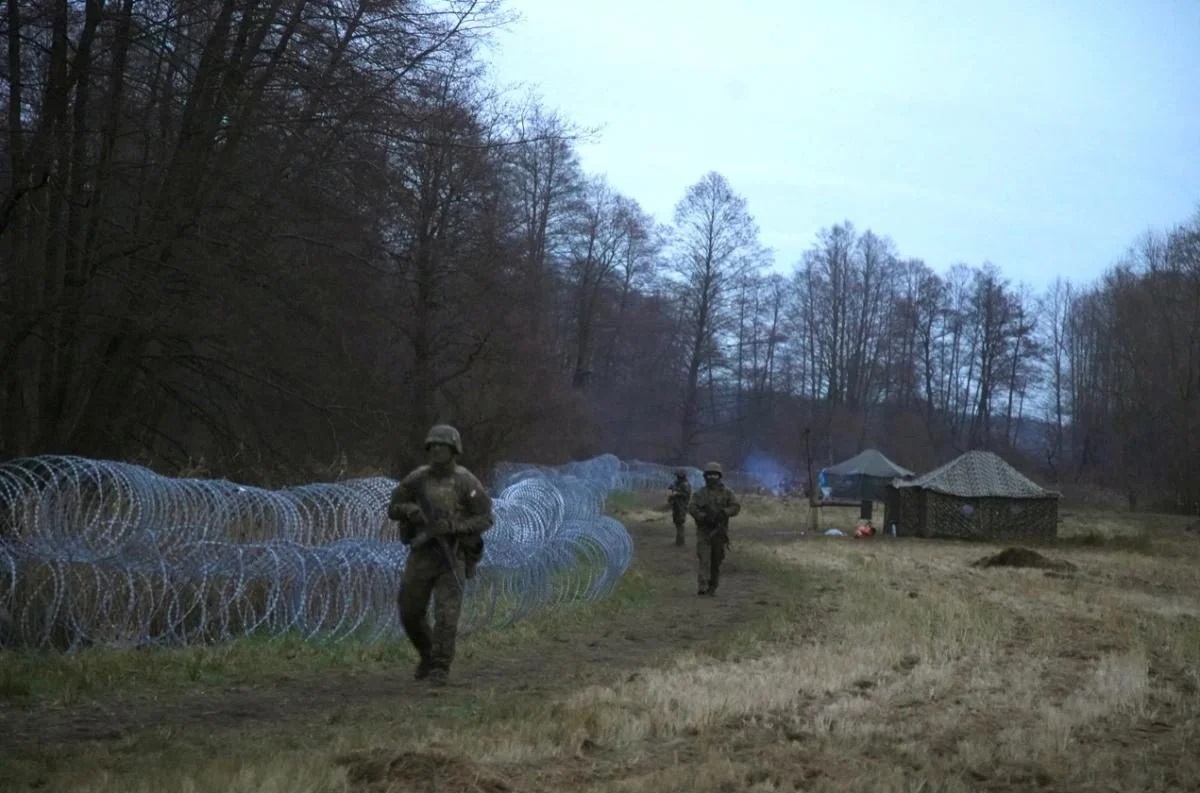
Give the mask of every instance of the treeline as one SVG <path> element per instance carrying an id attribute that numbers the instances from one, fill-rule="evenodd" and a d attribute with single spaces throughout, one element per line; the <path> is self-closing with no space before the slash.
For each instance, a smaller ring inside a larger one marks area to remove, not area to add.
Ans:
<path id="1" fill-rule="evenodd" d="M 480 56 L 483 41 L 508 19 L 501 3 L 464 0 L 156 0 L 5 0 L 0 219 L 0 456 L 56 451 L 138 460 L 172 471 L 203 465 L 226 476 L 277 481 L 378 469 L 396 474 L 415 462 L 420 435 L 436 420 L 455 421 L 468 437 L 470 463 L 482 469 L 503 458 L 550 463 L 603 452 L 664 462 L 719 456 L 733 465 L 755 450 L 801 465 L 805 426 L 820 464 L 875 444 L 911 468 L 933 466 L 958 449 L 987 447 L 1024 458 L 1051 480 L 1125 486 L 1180 504 L 1200 486 L 1200 242 L 1200 220 L 1138 243 L 1128 260 L 1093 287 L 1060 283 L 1044 295 L 1010 284 L 993 265 L 955 266 L 944 274 L 899 253 L 888 237 L 841 222 L 823 230 L 789 276 L 775 273 L 746 202 L 719 173 L 699 175 L 666 223 L 579 164 L 575 144 L 586 133 L 533 97 L 495 89 Z"/>

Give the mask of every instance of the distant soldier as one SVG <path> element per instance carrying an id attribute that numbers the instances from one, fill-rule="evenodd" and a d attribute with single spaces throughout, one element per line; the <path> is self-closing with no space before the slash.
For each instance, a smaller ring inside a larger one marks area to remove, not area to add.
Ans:
<path id="1" fill-rule="evenodd" d="M 740 504 L 734 492 L 723 483 L 723 471 L 719 463 L 709 462 L 704 469 L 705 487 L 693 493 L 688 510 L 697 526 L 696 541 L 698 564 L 698 595 L 715 595 L 718 586 L 720 569 L 729 541 L 728 531 L 729 519 L 740 512 Z"/>
<path id="2" fill-rule="evenodd" d="M 671 509 L 674 526 L 676 531 L 675 540 L 675 546 L 684 546 L 684 532 L 688 506 L 691 495 L 691 488 L 687 478 L 687 472 L 681 469 L 675 472 L 675 481 L 669 488 L 668 503 Z"/>
<path id="3" fill-rule="evenodd" d="M 400 523 L 400 538 L 410 549 L 397 600 L 401 622 L 420 659 L 414 678 L 427 679 L 434 685 L 444 685 L 455 653 L 455 643 L 465 581 L 472 577 L 483 552 L 483 534 L 493 526 L 492 500 L 481 483 L 469 470 L 455 463 L 462 450 L 461 436 L 453 426 L 437 425 L 431 428 L 424 443 L 429 462 L 408 474 L 393 490 L 388 509 L 388 517 Z M 432 596 L 435 623 L 431 632 L 426 616 Z"/>

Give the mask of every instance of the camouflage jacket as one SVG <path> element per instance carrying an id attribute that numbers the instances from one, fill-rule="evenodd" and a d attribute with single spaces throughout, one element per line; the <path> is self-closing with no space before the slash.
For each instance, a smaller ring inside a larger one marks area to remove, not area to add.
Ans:
<path id="1" fill-rule="evenodd" d="M 669 486 L 669 492 L 668 503 L 673 505 L 679 503 L 686 505 L 691 497 L 691 488 L 690 483 L 686 480 L 678 481 L 678 480 Z"/>
<path id="2" fill-rule="evenodd" d="M 726 529 L 730 518 L 740 513 L 740 504 L 734 492 L 721 482 L 715 487 L 706 486 L 697 490 L 692 496 L 688 511 L 695 521 L 698 528 L 709 531 Z"/>
<path id="3" fill-rule="evenodd" d="M 492 527 L 494 520 L 491 498 L 477 478 L 466 467 L 456 466 L 451 474 L 438 476 L 427 464 L 414 470 L 398 483 L 391 495 L 388 510 L 389 518 L 401 522 L 401 537 L 407 541 L 412 539 L 420 528 L 411 518 L 418 510 L 424 515 L 426 523 L 432 524 L 441 519 L 449 520 L 453 536 L 481 535 Z"/>

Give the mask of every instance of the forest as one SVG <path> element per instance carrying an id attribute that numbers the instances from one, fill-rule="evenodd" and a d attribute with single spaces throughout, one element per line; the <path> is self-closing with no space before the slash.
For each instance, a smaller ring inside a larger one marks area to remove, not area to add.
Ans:
<path id="1" fill-rule="evenodd" d="M 802 478 L 807 430 L 814 463 L 826 466 L 871 445 L 913 470 L 926 470 L 969 448 L 991 449 L 1051 486 L 1171 511 L 1195 511 L 1200 485 L 1200 216 L 1169 219 L 1113 253 L 1103 276 L 1086 284 L 1059 278 L 1042 290 L 1005 278 L 1003 262 L 927 262 L 863 219 L 830 218 L 798 262 L 778 262 L 760 238 L 752 208 L 724 174 L 698 173 L 668 218 L 656 218 L 604 177 L 583 170 L 577 147 L 594 135 L 530 92 L 501 90 L 489 75 L 484 45 L 511 17 L 497 0 L 7 0 L 0 28 L 6 51 L 0 74 L 0 459 L 52 452 L 135 461 L 165 472 L 216 475 L 267 484 L 331 479 L 371 470 L 399 476 L 420 458 L 420 440 L 432 422 L 452 421 L 465 435 L 467 465 L 483 471 L 504 460 L 554 464 L 608 452 L 625 459 L 694 464 L 713 457 L 738 470 L 750 456 L 767 457 Z"/>

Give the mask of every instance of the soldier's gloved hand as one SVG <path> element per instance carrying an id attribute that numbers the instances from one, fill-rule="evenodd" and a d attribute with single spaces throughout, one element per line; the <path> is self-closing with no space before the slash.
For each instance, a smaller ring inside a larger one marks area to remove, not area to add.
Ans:
<path id="1" fill-rule="evenodd" d="M 411 525 L 416 526 L 424 525 L 426 521 L 424 514 L 418 505 L 411 503 L 403 503 L 396 506 L 393 511 L 394 519 L 405 521 Z"/>

